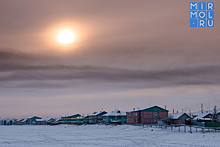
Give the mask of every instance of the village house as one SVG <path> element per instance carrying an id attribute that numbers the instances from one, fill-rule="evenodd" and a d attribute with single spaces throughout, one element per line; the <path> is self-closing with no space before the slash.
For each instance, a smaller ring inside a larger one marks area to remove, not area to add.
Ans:
<path id="1" fill-rule="evenodd" d="M 15 122 L 14 120 L 14 125 L 22 125 L 22 121 L 25 119 L 23 118 L 19 119 L 18 118 Z"/>
<path id="2" fill-rule="evenodd" d="M 89 124 L 94 124 L 101 123 L 103 119 L 103 117 L 102 116 L 108 112 L 102 111 L 99 112 L 95 112 L 90 115 L 89 116 Z"/>
<path id="3" fill-rule="evenodd" d="M 0 125 L 12 125 L 12 120 L 8 118 L 2 118 L 4 119 L 0 119 Z"/>
<path id="4" fill-rule="evenodd" d="M 212 115 L 213 117 L 212 113 L 207 111 L 208 112 L 203 112 L 195 114 L 193 114 L 194 118 L 192 120 L 192 124 L 197 125 L 198 125 L 198 122 L 211 122 L 212 120 Z"/>
<path id="5" fill-rule="evenodd" d="M 74 119 L 74 124 L 78 125 L 87 124 L 89 123 L 89 115 L 82 115 Z"/>
<path id="6" fill-rule="evenodd" d="M 158 106 L 148 106 L 150 107 L 135 108 L 132 110 L 126 112 L 127 124 L 157 124 L 158 121 L 168 117 L 168 110 L 162 108 Z"/>
<path id="7" fill-rule="evenodd" d="M 36 119 L 36 120 L 35 124 L 38 125 L 49 125 L 53 122 L 55 122 L 55 119 L 53 118 L 47 118 L 43 119 Z"/>
<path id="8" fill-rule="evenodd" d="M 43 119 L 41 117 L 33 116 L 29 117 L 28 117 L 25 122 L 27 125 L 32 125 L 36 123 L 36 119 Z"/>
<path id="9" fill-rule="evenodd" d="M 170 113 L 169 115 L 168 113 L 168 116 L 171 120 L 171 124 L 186 124 L 186 120 L 191 119 L 191 118 L 188 114 L 184 113 Z"/>
<path id="10" fill-rule="evenodd" d="M 197 113 L 196 113 L 196 117 L 193 118 L 192 123 L 194 125 L 202 127 L 206 127 L 210 128 L 212 127 L 216 128 L 220 128 L 220 123 L 219 119 L 215 121 L 213 118 L 213 111 L 201 111 Z M 218 113 L 219 113 L 218 111 L 217 115 L 218 117 Z M 195 114 L 193 114 L 194 115 L 195 117 Z"/>
<path id="11" fill-rule="evenodd" d="M 79 114 L 74 114 L 70 115 L 66 115 L 61 117 L 61 123 L 64 124 L 75 124 L 76 119 L 75 121 L 75 119 L 80 116 L 82 115 Z"/>
<path id="12" fill-rule="evenodd" d="M 103 115 L 103 124 L 126 124 L 126 113 L 117 109 L 115 110 Z"/>

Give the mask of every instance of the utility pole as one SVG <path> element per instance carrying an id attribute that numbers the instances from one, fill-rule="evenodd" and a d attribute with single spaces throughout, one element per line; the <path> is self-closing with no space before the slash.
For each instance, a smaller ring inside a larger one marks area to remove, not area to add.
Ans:
<path id="1" fill-rule="evenodd" d="M 214 122 L 217 122 L 218 119 L 217 114 L 217 106 L 214 106 L 214 110 L 212 118 Z"/>
<path id="2" fill-rule="evenodd" d="M 203 115 L 203 104 L 201 102 L 201 112 Z"/>

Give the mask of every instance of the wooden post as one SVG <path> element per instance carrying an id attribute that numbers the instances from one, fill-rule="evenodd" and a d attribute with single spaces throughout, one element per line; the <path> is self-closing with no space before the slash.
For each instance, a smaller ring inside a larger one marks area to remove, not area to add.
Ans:
<path id="1" fill-rule="evenodd" d="M 179 133 L 180 131 L 180 125 L 179 127 Z"/>
<path id="2" fill-rule="evenodd" d="M 190 125 L 190 133 L 192 133 L 192 130 Z"/>
<path id="3" fill-rule="evenodd" d="M 171 130 L 173 130 L 172 126 L 171 125 Z"/>
<path id="4" fill-rule="evenodd" d="M 196 128 L 196 133 L 197 131 L 197 126 Z"/>
<path id="5" fill-rule="evenodd" d="M 186 134 L 186 126 L 184 126 L 184 131 Z"/>

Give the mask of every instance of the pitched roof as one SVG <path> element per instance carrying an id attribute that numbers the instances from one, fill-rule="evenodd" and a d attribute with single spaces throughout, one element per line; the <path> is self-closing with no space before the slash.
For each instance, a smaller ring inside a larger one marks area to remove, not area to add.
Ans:
<path id="1" fill-rule="evenodd" d="M 91 114 L 89 115 L 92 116 L 96 116 L 100 114 L 105 112 L 106 111 L 101 111 L 99 112 L 94 112 Z"/>
<path id="2" fill-rule="evenodd" d="M 117 109 L 115 109 L 115 110 L 108 113 L 102 116 L 126 116 L 126 113 Z"/>
<path id="3" fill-rule="evenodd" d="M 82 119 L 88 116 L 89 115 L 82 115 L 76 118 Z"/>
<path id="4" fill-rule="evenodd" d="M 158 107 L 165 110 L 167 109 L 162 108 L 158 106 L 154 105 L 155 106 L 142 107 L 140 108 L 138 107 L 131 110 L 125 112 L 134 112 L 143 110 L 148 109 L 155 107 Z M 169 110 L 167 110 L 167 111 L 168 111 Z"/>
<path id="5" fill-rule="evenodd" d="M 8 118 L 3 118 L 1 119 L 0 120 L 1 121 L 7 121 L 7 122 L 12 120 Z"/>
<path id="6" fill-rule="evenodd" d="M 42 117 L 35 116 L 31 116 L 29 117 L 27 118 L 29 119 L 34 118 L 37 117 L 35 118 L 40 118 Z"/>
<path id="7" fill-rule="evenodd" d="M 188 114 L 184 113 L 171 113 L 167 115 L 173 118 L 171 119 L 178 119 L 183 115 L 185 114 L 186 115 L 190 118 L 190 116 Z"/>
<path id="8" fill-rule="evenodd" d="M 71 114 L 62 116 L 60 117 L 70 117 L 75 116 L 80 114 Z"/>
<path id="9" fill-rule="evenodd" d="M 192 114 L 194 116 L 196 116 L 207 113 L 209 113 L 213 114 L 215 112 L 212 110 L 204 110 L 202 114 L 202 112 L 202 111 L 197 112 Z M 217 112 L 217 114 L 220 113 L 220 110 L 217 110 L 216 114 Z"/>
<path id="10" fill-rule="evenodd" d="M 204 120 L 204 117 L 210 114 L 213 114 L 209 112 L 206 113 L 200 113 L 192 120 L 198 120 L 196 119 Z"/>
<path id="11" fill-rule="evenodd" d="M 27 120 L 28 119 L 24 119 L 20 122 L 26 122 Z"/>

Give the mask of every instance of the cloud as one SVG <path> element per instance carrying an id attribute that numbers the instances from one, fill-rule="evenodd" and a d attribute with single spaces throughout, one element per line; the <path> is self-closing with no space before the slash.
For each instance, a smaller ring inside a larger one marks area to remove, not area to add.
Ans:
<path id="1" fill-rule="evenodd" d="M 220 77 L 218 76 L 220 73 L 220 66 L 203 66 L 191 68 L 182 68 L 162 70 L 153 70 L 149 71 L 143 70 L 126 69 L 118 68 L 104 67 L 85 65 L 72 65 L 60 64 L 55 61 L 53 65 L 47 63 L 46 59 L 45 61 L 38 64 L 34 63 L 39 59 L 45 57 L 40 57 L 31 55 L 21 52 L 17 53 L 12 51 L 5 53 L 7 52 L 0 51 L 0 56 L 6 60 L 2 61 L 0 65 L 0 81 L 6 83 L 19 83 L 23 82 L 27 84 L 21 84 L 17 85 L 18 87 L 22 85 L 25 87 L 28 87 L 27 82 L 32 87 L 36 85 L 33 83 L 36 83 L 37 87 L 43 86 L 52 87 L 65 87 L 65 83 L 67 83 L 70 81 L 82 81 L 77 84 L 85 84 L 91 81 L 97 83 L 101 82 L 102 83 L 120 84 L 121 83 L 133 85 L 145 86 L 150 88 L 156 86 L 161 87 L 172 86 L 185 85 L 220 84 Z M 30 84 L 30 81 L 34 81 Z M 53 81 L 53 84 L 49 83 Z"/>

